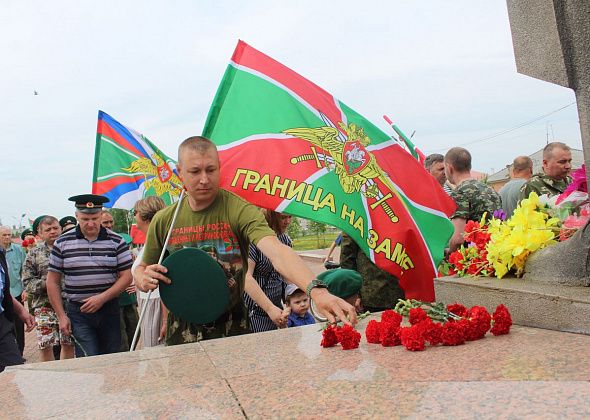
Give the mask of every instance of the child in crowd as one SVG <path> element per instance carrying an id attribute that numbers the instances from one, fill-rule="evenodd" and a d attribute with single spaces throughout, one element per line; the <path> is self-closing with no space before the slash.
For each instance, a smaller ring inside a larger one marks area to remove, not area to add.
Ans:
<path id="1" fill-rule="evenodd" d="M 315 320 L 309 311 L 310 304 L 309 299 L 305 292 L 293 284 L 288 284 L 285 291 L 286 313 L 288 313 L 288 327 L 293 327 L 314 324 Z"/>
<path id="2" fill-rule="evenodd" d="M 363 282 L 361 275 L 356 270 L 342 269 L 336 269 L 334 270 L 328 270 L 318 275 L 318 279 L 323 281 L 326 285 L 330 293 L 343 299 L 355 307 L 358 314 L 363 311 L 360 294 Z M 285 293 L 285 299 L 286 305 L 284 314 L 288 314 L 288 327 L 307 325 L 315 323 L 315 319 L 309 312 L 310 304 L 308 296 L 303 291 L 293 284 L 288 284 Z"/>

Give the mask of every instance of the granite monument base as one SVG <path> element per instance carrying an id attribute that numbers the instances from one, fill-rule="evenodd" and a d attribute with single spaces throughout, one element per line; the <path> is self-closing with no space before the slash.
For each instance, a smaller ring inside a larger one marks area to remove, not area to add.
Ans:
<path id="1" fill-rule="evenodd" d="M 359 349 L 344 351 L 338 347 L 326 349 L 320 347 L 321 334 L 317 325 L 215 340 L 181 346 L 152 348 L 134 352 L 13 367 L 0 375 L 0 415 L 4 418 L 282 418 L 398 418 L 589 418 L 590 367 L 585 356 L 590 345 L 590 336 L 515 326 L 509 335 L 494 337 L 489 334 L 484 339 L 456 347 L 433 347 L 421 352 L 410 352 L 401 347 L 385 347 L 366 343 L 364 336 Z M 368 320 L 363 320 L 358 327 L 362 333 Z"/>
<path id="2" fill-rule="evenodd" d="M 580 286 L 576 287 L 559 284 L 545 284 L 517 278 L 508 278 L 501 279 L 486 277 L 442 277 L 435 280 L 436 300 L 447 304 L 457 302 L 470 306 L 477 305 L 484 306 L 492 313 L 498 304 L 503 303 L 509 308 L 514 323 L 519 325 L 586 334 L 590 334 L 590 288 Z"/>

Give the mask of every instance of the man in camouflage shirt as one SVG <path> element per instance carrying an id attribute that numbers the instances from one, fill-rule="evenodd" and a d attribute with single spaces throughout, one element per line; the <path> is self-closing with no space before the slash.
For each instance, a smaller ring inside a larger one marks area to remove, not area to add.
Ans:
<path id="1" fill-rule="evenodd" d="M 70 337 L 60 335 L 58 318 L 49 301 L 46 286 L 46 281 L 51 250 L 53 244 L 62 232 L 59 222 L 55 217 L 45 215 L 37 218 L 33 225 L 33 231 L 41 238 L 42 242 L 28 252 L 23 268 L 23 283 L 27 293 L 31 298 L 31 305 L 35 316 L 38 347 L 40 351 L 41 361 L 47 361 L 54 360 L 53 347 L 61 344 L 61 359 L 74 358 L 74 349 Z"/>
<path id="2" fill-rule="evenodd" d="M 566 144 L 559 142 L 553 142 L 546 145 L 543 151 L 543 173 L 539 173 L 534 175 L 521 187 L 519 201 L 529 197 L 530 192 L 536 192 L 539 196 L 545 194 L 549 196 L 554 196 L 563 193 L 572 180 L 570 176 L 572 156 L 570 148 Z"/>
<path id="3" fill-rule="evenodd" d="M 490 218 L 494 211 L 501 208 L 501 198 L 491 187 L 471 177 L 471 154 L 465 149 L 460 147 L 456 147 L 449 150 L 445 156 L 445 172 L 450 182 L 456 185 L 456 189 L 450 194 L 457 204 L 457 209 L 451 217 L 451 220 L 455 228 L 455 232 L 451 238 L 449 243 L 450 253 L 458 248 L 464 241 L 463 235 L 467 221 L 471 220 L 479 222 L 485 212 Z"/>
<path id="4" fill-rule="evenodd" d="M 379 268 L 371 261 L 357 244 L 347 235 L 343 233 L 342 237 L 340 259 L 340 264 L 342 268 L 355 270 L 359 272 L 363 280 L 363 283 L 360 291 L 361 303 L 364 309 L 371 312 L 377 312 L 394 308 L 399 299 L 404 299 L 404 291 L 400 288 L 398 279 L 390 273 Z"/>

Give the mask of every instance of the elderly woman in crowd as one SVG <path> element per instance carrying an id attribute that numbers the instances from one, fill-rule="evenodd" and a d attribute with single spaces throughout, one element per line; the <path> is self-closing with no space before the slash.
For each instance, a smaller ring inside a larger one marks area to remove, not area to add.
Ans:
<path id="1" fill-rule="evenodd" d="M 280 274 L 276 271 L 270 261 L 255 245 L 251 244 L 249 249 L 248 268 L 245 278 L 245 286 L 244 301 L 248 310 L 250 328 L 252 332 L 259 332 L 273 330 L 286 327 L 288 314 L 284 313 L 282 309 L 282 303 L 285 287 L 284 281 Z M 292 220 L 292 216 L 268 210 L 262 210 L 269 226 L 275 231 L 280 242 L 292 248 L 292 242 L 286 231 Z"/>
<path id="2" fill-rule="evenodd" d="M 140 326 L 143 343 L 143 347 L 152 347 L 157 345 L 164 340 L 166 329 L 167 310 L 161 301 L 158 288 L 151 293 L 150 300 L 147 299 L 148 293 L 142 292 L 138 290 L 138 300 L 139 312 L 141 313 L 143 305 L 147 305 L 145 313 Z M 159 197 L 151 196 L 137 201 L 134 207 L 133 213 L 134 213 L 138 229 L 147 235 L 148 228 L 156 212 L 166 207 L 165 202 Z M 132 272 L 135 282 L 135 270 L 141 261 L 143 252 L 143 247 L 139 253 L 132 267 Z"/>

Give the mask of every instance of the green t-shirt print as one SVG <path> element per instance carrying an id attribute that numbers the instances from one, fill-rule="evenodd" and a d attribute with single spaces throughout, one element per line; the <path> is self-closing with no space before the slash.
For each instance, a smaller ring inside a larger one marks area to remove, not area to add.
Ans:
<path id="1" fill-rule="evenodd" d="M 201 211 L 192 211 L 186 197 L 182 202 L 167 248 L 169 254 L 185 247 L 194 247 L 202 249 L 215 255 L 217 260 L 227 272 L 240 273 L 236 280 L 243 284 L 243 275 L 250 243 L 257 244 L 260 239 L 267 236 L 275 235 L 274 231 L 269 228 L 262 214 L 258 208 L 230 192 L 220 189 L 218 196 L 211 206 Z M 149 228 L 144 252 L 142 260 L 147 265 L 157 263 L 173 217 L 176 206 L 172 205 L 156 214 Z"/>

